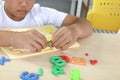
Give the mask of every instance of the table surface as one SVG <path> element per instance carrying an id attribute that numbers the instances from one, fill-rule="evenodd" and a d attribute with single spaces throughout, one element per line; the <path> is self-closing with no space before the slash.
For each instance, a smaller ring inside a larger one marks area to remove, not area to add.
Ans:
<path id="1" fill-rule="evenodd" d="M 70 71 L 73 69 L 80 69 L 81 71 L 81 80 L 120 80 L 120 35 L 118 34 L 105 34 L 99 33 L 101 34 L 93 33 L 90 37 L 77 41 L 80 43 L 80 47 L 72 49 L 69 49 L 62 52 L 58 51 L 46 54 L 40 55 L 35 56 L 21 59 L 12 60 L 12 61 L 8 63 L 4 63 L 6 64 L 2 66 L 0 64 L 0 80 L 20 80 L 19 75 L 24 71 L 32 72 L 37 73 L 38 68 L 43 68 L 43 76 L 39 78 L 41 79 L 39 80 L 70 80 Z M 71 62 L 66 65 L 67 66 L 61 67 L 65 70 L 65 74 L 61 75 L 55 76 L 51 74 L 52 65 L 49 60 L 50 58 L 51 57 L 56 55 L 66 55 L 71 59 L 72 57 L 85 58 L 86 62 L 86 64 L 85 66 L 81 65 L 73 64 Z M 95 59 L 99 62 L 95 65 L 91 65 L 89 61 L 90 60 L 95 60 Z M 0 51 L 0 56 L 3 55 L 7 57 L 4 53 L 5 52 Z M 85 56 L 86 51 L 88 54 L 88 56 Z"/>

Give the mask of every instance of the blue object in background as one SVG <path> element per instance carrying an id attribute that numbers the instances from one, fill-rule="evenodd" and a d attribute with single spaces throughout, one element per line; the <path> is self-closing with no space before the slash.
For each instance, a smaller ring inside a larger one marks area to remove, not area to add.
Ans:
<path id="1" fill-rule="evenodd" d="M 22 74 L 20 76 L 21 79 L 24 80 L 38 80 L 39 78 L 38 74 L 34 73 L 29 73 L 26 71 L 22 72 Z"/>
<path id="2" fill-rule="evenodd" d="M 11 60 L 6 58 L 2 56 L 0 59 L 0 65 L 4 65 L 5 62 L 10 62 Z"/>

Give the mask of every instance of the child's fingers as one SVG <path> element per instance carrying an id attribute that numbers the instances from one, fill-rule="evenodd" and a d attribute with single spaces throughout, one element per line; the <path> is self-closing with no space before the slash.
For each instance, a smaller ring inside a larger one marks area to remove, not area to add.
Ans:
<path id="1" fill-rule="evenodd" d="M 33 39 L 35 43 L 36 42 L 38 44 L 40 44 L 42 48 L 45 48 L 47 46 L 46 41 L 45 41 L 42 39 L 40 39 L 42 38 L 35 35 L 34 36 L 33 38 L 35 39 Z"/>
<path id="2" fill-rule="evenodd" d="M 57 42 L 52 43 L 52 46 L 55 47 L 61 44 L 61 43 L 65 43 L 64 42 L 66 38 L 67 37 L 62 36 L 57 40 L 55 41 Z"/>
<path id="3" fill-rule="evenodd" d="M 40 33 L 37 31 L 33 32 L 45 42 L 45 44 L 47 44 L 47 40 L 46 40 L 45 36 L 44 36 Z"/>
<path id="4" fill-rule="evenodd" d="M 33 41 L 32 44 L 36 49 L 37 53 L 39 51 L 40 52 L 42 48 L 42 45 L 35 41 Z"/>
<path id="5" fill-rule="evenodd" d="M 70 42 L 69 42 L 65 45 L 60 48 L 61 50 L 65 50 L 69 48 L 73 43 L 71 40 Z"/>
<path id="6" fill-rule="evenodd" d="M 72 41 L 71 40 L 71 39 L 68 38 L 66 39 L 60 44 L 55 47 L 58 49 L 59 49 L 63 47 Z"/>
<path id="7" fill-rule="evenodd" d="M 61 38 L 62 35 L 64 35 L 64 32 L 60 30 L 59 30 L 53 35 L 51 43 L 53 44 L 60 38 Z"/>
<path id="8" fill-rule="evenodd" d="M 55 47 L 58 48 L 59 48 L 71 41 L 71 37 L 69 37 L 66 35 L 65 35 L 61 37 L 56 43 Z M 60 42 L 60 40 L 61 40 L 61 41 Z"/>
<path id="9" fill-rule="evenodd" d="M 36 41 L 36 42 L 42 46 L 42 48 L 45 48 L 47 45 L 47 41 L 45 37 L 43 35 L 36 31 L 34 31 L 34 35 L 32 35 L 32 40 Z"/>
<path id="10" fill-rule="evenodd" d="M 23 47 L 26 47 L 24 48 L 30 50 L 32 52 L 36 52 L 37 50 L 38 49 L 31 44 L 26 45 Z"/>

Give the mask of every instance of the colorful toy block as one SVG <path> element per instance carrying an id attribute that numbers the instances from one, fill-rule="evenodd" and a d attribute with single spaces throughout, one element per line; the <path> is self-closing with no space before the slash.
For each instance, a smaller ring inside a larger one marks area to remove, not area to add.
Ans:
<path id="1" fill-rule="evenodd" d="M 54 65 L 53 64 L 52 70 L 52 74 L 56 76 L 59 74 L 64 74 L 65 72 L 61 67 Z"/>
<path id="2" fill-rule="evenodd" d="M 2 56 L 0 59 L 0 65 L 4 65 L 5 62 L 10 62 L 11 60 L 6 58 Z"/>
<path id="3" fill-rule="evenodd" d="M 73 69 L 70 74 L 70 80 L 80 80 L 80 70 L 78 69 Z"/>
<path id="4" fill-rule="evenodd" d="M 42 76 L 43 74 L 43 70 L 44 69 L 40 68 L 38 70 L 38 76 Z"/>
<path id="5" fill-rule="evenodd" d="M 67 56 L 63 55 L 59 56 L 68 63 L 70 62 L 70 58 Z"/>
<path id="6" fill-rule="evenodd" d="M 50 58 L 50 62 L 53 63 L 53 64 L 58 66 L 61 67 L 66 65 L 66 62 L 63 60 L 58 56 L 54 56 Z"/>
<path id="7" fill-rule="evenodd" d="M 22 72 L 22 74 L 20 76 L 21 79 L 24 80 L 38 80 L 39 78 L 38 74 L 34 73 L 30 73 L 26 71 Z"/>

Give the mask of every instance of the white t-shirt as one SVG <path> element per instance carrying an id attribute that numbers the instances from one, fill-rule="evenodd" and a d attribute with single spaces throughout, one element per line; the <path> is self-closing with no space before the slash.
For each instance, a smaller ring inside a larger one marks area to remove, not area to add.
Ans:
<path id="1" fill-rule="evenodd" d="M 0 5 L 0 27 L 3 28 L 25 28 L 37 26 L 49 25 L 53 25 L 59 27 L 61 26 L 63 21 L 68 14 L 66 13 L 61 12 L 54 9 L 49 8 L 45 7 L 41 7 L 39 4 L 35 4 L 31 10 L 22 21 L 15 21 L 8 17 L 4 10 L 4 2 L 3 0 L 2 5 Z"/>
<path id="2" fill-rule="evenodd" d="M 0 6 L 2 4 L 2 0 L 0 0 Z"/>

